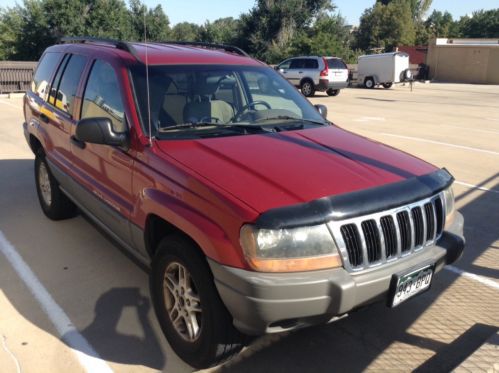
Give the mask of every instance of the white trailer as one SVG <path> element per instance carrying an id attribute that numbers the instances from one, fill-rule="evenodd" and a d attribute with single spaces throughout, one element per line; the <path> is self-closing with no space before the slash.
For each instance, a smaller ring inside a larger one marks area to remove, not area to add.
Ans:
<path id="1" fill-rule="evenodd" d="M 378 85 L 381 85 L 385 88 L 390 88 L 393 84 L 408 81 L 412 79 L 412 75 L 409 66 L 409 55 L 401 52 L 392 52 L 390 53 L 368 55 L 363 55 L 358 58 L 358 83 L 367 88 L 373 88 Z"/>

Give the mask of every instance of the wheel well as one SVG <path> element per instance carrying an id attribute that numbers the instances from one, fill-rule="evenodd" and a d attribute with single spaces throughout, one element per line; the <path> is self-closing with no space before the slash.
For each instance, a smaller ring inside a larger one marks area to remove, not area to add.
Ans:
<path id="1" fill-rule="evenodd" d="M 29 143 L 30 147 L 34 154 L 38 154 L 36 153 L 40 150 L 38 149 L 43 149 L 41 142 L 33 135 L 30 134 L 29 139 Z"/>
<path id="2" fill-rule="evenodd" d="M 202 251 L 198 244 L 188 235 L 177 227 L 160 217 L 151 213 L 146 220 L 146 224 L 144 232 L 145 243 L 147 251 L 152 259 L 161 240 L 167 236 L 175 235 L 179 236 L 183 236 L 189 240 L 202 252 Z"/>
<path id="3" fill-rule="evenodd" d="M 308 81 L 308 82 L 312 83 L 313 86 L 315 86 L 315 85 L 312 79 L 308 77 L 303 78 L 300 82 L 300 87 L 304 82 Z"/>

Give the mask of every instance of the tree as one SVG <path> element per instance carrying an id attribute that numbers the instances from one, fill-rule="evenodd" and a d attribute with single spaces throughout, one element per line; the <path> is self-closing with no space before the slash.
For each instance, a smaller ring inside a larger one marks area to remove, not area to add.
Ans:
<path id="1" fill-rule="evenodd" d="M 225 44 L 232 44 L 236 41 L 238 29 L 240 25 L 240 21 L 231 17 L 217 19 L 213 22 L 207 21 L 200 29 L 200 39 L 206 42 L 218 43 Z"/>
<path id="2" fill-rule="evenodd" d="M 486 11 L 482 10 L 473 12 L 471 17 L 462 17 L 459 22 L 459 30 L 462 37 L 473 38 L 499 38 L 499 8 L 495 9 Z"/>
<path id="3" fill-rule="evenodd" d="M 169 20 L 167 16 L 164 12 L 161 5 L 157 5 L 154 9 L 149 9 L 139 0 L 130 0 L 129 7 L 129 15 L 130 33 L 131 35 L 129 39 L 137 41 L 143 41 L 145 35 L 148 41 L 165 41 L 169 39 L 170 31 L 169 24 Z M 147 32 L 144 36 L 144 20 Z M 144 13 L 145 15 L 145 21 L 144 18 Z"/>
<path id="4" fill-rule="evenodd" d="M 331 0 L 257 0 L 255 6 L 251 9 L 249 13 L 241 16 L 241 24 L 240 33 L 237 43 L 242 47 L 248 50 L 258 58 L 271 62 L 276 62 L 286 55 L 292 41 L 305 29 L 309 27 L 317 17 L 334 9 Z"/>
<path id="5" fill-rule="evenodd" d="M 357 47 L 363 50 L 379 50 L 390 51 L 395 47 L 401 45 L 412 45 L 415 40 L 415 28 L 409 3 L 403 0 L 392 0 L 386 5 L 378 1 L 372 8 L 366 9 L 361 17 L 359 28 L 357 32 L 356 43 Z"/>
<path id="6" fill-rule="evenodd" d="M 197 24 L 186 22 L 182 22 L 174 26 L 171 30 L 171 39 L 175 41 L 200 41 L 200 37 L 201 27 Z"/>
<path id="7" fill-rule="evenodd" d="M 432 0 L 404 0 L 409 6 L 413 20 L 414 22 L 422 21 L 425 15 L 429 10 L 432 4 Z M 385 6 L 398 1 L 396 0 L 377 0 L 377 2 Z"/>

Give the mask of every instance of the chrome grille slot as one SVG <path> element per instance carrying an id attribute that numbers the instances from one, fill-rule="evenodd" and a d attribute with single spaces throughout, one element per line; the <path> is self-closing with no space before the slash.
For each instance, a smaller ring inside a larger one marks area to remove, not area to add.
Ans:
<path id="1" fill-rule="evenodd" d="M 342 221 L 332 221 L 328 224 L 337 244 L 346 269 L 350 271 L 359 271 L 386 263 L 398 260 L 403 257 L 409 256 L 435 243 L 441 237 L 445 215 L 441 194 L 404 206 Z"/>
<path id="2" fill-rule="evenodd" d="M 376 221 L 371 219 L 372 220 L 363 221 L 361 224 L 366 243 L 367 254 L 369 263 L 375 262 L 381 259 L 381 248 L 379 232 L 376 223 Z"/>
<path id="3" fill-rule="evenodd" d="M 411 228 L 409 220 L 409 216 L 407 211 L 402 211 L 397 214 L 397 219 L 399 227 L 401 238 L 401 249 L 403 253 L 411 249 Z"/>
<path id="4" fill-rule="evenodd" d="M 350 225 L 345 225 L 341 227 L 341 231 L 342 235 L 347 247 L 349 259 L 352 266 L 359 266 L 363 261 L 361 245 L 360 238 L 357 228 L 355 224 L 348 224 Z"/>
<path id="5" fill-rule="evenodd" d="M 414 246 L 418 247 L 422 245 L 424 241 L 424 223 L 422 214 L 421 209 L 420 207 L 416 207 L 411 210 L 412 217 L 414 224 L 415 237 L 415 241 Z"/>
<path id="6" fill-rule="evenodd" d="M 385 216 L 380 219 L 383 235 L 385 240 L 385 244 L 386 258 L 389 259 L 397 255 L 397 238 L 395 226 L 392 216 Z"/>
<path id="7" fill-rule="evenodd" d="M 426 218 L 427 226 L 427 232 L 426 239 L 427 241 L 431 240 L 435 233 L 435 218 L 434 211 L 432 203 L 426 203 L 424 206 Z"/>

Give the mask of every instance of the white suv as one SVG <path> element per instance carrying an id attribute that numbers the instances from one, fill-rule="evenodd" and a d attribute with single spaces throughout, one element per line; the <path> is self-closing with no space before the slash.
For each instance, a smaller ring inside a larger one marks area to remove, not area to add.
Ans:
<path id="1" fill-rule="evenodd" d="M 339 94 L 340 90 L 348 86 L 348 69 L 345 63 L 340 58 L 334 57 L 308 56 L 300 56 L 287 59 L 280 63 L 275 69 L 280 72 L 283 76 L 293 84 L 301 89 L 302 94 L 307 97 L 313 96 L 316 91 L 326 91 L 329 96 L 335 96 Z"/>

